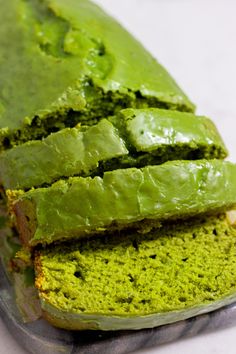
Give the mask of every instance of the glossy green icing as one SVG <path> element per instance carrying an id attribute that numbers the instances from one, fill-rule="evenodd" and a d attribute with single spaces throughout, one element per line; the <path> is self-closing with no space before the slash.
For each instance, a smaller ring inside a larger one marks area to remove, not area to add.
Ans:
<path id="1" fill-rule="evenodd" d="M 134 232 L 114 234 L 106 237 L 74 242 L 68 245 L 60 245 L 40 251 L 36 259 L 36 285 L 39 290 L 42 307 L 53 324 L 64 328 L 75 329 L 97 329 L 108 330 L 148 328 L 173 322 L 217 309 L 222 306 L 234 302 L 236 297 L 236 249 L 235 245 L 236 229 L 230 225 L 223 216 L 196 219 L 167 225 L 144 236 Z"/>
<path id="2" fill-rule="evenodd" d="M 216 157 L 224 158 L 228 155 L 222 139 L 213 122 L 208 118 L 203 116 L 199 116 L 189 113 L 153 108 L 147 109 L 126 109 L 121 111 L 116 122 L 120 125 L 123 125 L 127 139 L 137 152 L 145 152 L 158 154 L 158 148 L 163 149 L 164 146 L 173 146 L 177 145 L 187 152 L 188 148 L 195 152 L 195 154 L 208 159 Z M 172 160 L 171 155 L 175 153 L 170 150 L 169 156 Z M 214 157 L 214 150 L 216 155 Z"/>
<path id="3" fill-rule="evenodd" d="M 81 120 L 96 120 L 123 107 L 142 106 L 157 106 L 190 111 L 195 108 L 174 81 L 161 65 L 125 30 L 112 18 L 103 12 L 98 6 L 87 0 L 32 0 L 28 1 L 20 0 L 0 1 L 0 78 L 1 82 L 0 101 L 0 129 L 1 144 L 7 147 L 17 143 L 46 135 L 51 131 L 58 130 L 66 126 L 72 126 Z"/>
<path id="4" fill-rule="evenodd" d="M 50 243 L 56 240 L 77 237 L 84 237 L 94 233 L 99 233 L 132 226 L 137 222 L 145 219 L 154 220 L 161 220 L 171 218 L 181 218 L 202 213 L 228 209 L 236 205 L 236 165 L 229 162 L 218 160 L 199 160 L 197 161 L 180 161 L 168 162 L 159 166 L 148 166 L 142 169 L 131 168 L 104 173 L 103 178 L 99 177 L 92 178 L 72 177 L 68 181 L 62 180 L 57 182 L 48 188 L 41 188 L 29 191 L 19 196 L 13 206 L 20 234 L 25 243 L 32 245 L 39 243 Z"/>
<path id="5" fill-rule="evenodd" d="M 214 124 L 207 117 L 198 117 L 193 114 L 166 110 L 147 108 L 149 109 L 129 109 L 121 111 L 121 114 L 110 119 L 116 125 L 117 129 L 107 120 L 103 119 L 97 124 L 87 129 L 78 127 L 74 128 L 66 128 L 56 133 L 53 133 L 41 141 L 31 141 L 0 153 L 0 179 L 5 189 L 27 189 L 53 183 L 60 178 L 78 175 L 86 176 L 98 174 L 108 170 L 124 167 L 141 167 L 147 165 L 159 164 L 168 160 L 212 158 L 223 158 L 227 157 L 227 151 L 221 138 Z"/>
<path id="6" fill-rule="evenodd" d="M 34 186 L 39 186 L 43 184 L 50 184 L 61 177 L 67 177 L 75 175 L 88 175 L 99 167 L 99 161 L 104 161 L 121 156 L 127 155 L 128 151 L 123 140 L 119 135 L 117 130 L 111 123 L 104 119 L 97 124 L 85 130 L 81 130 L 80 127 L 74 128 L 66 128 L 56 133 L 50 135 L 41 141 L 31 141 L 8 150 L 4 151 L 0 156 L 0 179 L 5 189 L 30 188 Z"/>

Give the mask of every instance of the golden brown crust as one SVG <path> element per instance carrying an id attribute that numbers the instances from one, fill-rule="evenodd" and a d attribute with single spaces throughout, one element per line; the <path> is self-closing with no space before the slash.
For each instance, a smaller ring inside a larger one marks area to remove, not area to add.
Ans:
<path id="1" fill-rule="evenodd" d="M 22 243 L 25 247 L 29 248 L 30 242 L 30 241 L 36 230 L 37 224 L 36 225 L 36 220 L 35 211 L 31 202 L 26 200 L 22 201 L 17 201 L 13 203 L 12 207 L 13 213 L 14 213 L 16 217 L 16 223 L 18 232 L 19 230 L 20 239 Z"/>
<path id="2" fill-rule="evenodd" d="M 36 275 L 35 281 L 35 285 L 38 290 L 41 291 L 43 282 L 44 281 L 44 277 L 42 269 L 42 265 L 40 255 L 40 253 L 36 251 L 35 253 L 34 266 L 35 271 Z"/>

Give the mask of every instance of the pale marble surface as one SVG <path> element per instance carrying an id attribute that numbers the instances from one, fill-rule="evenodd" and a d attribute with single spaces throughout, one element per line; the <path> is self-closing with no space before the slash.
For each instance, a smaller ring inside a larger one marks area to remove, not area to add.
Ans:
<path id="1" fill-rule="evenodd" d="M 153 54 L 172 74 L 181 86 L 198 106 L 198 113 L 208 115 L 214 119 L 224 138 L 230 151 L 231 160 L 236 161 L 236 141 L 235 137 L 236 123 L 236 16 L 236 0 L 95 0 L 119 19 L 136 37 L 140 39 Z M 190 354 L 236 354 L 234 337 L 236 332 L 236 327 L 227 329 L 166 345 L 148 350 L 139 351 L 139 354 Z M 9 334 L 0 319 L 0 354 L 25 354 Z"/>

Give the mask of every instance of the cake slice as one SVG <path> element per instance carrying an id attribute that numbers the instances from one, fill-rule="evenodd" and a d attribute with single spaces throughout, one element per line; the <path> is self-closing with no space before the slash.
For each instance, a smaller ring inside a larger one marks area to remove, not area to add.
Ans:
<path id="1" fill-rule="evenodd" d="M 177 219 L 205 213 L 212 213 L 233 208 L 236 204 L 236 165 L 226 161 L 216 160 L 199 160 L 195 161 L 175 161 L 156 166 L 148 166 L 141 169 L 122 169 L 104 173 L 103 178 L 99 177 L 73 177 L 68 180 L 62 180 L 47 188 L 40 188 L 31 190 L 25 193 L 19 192 L 19 197 L 13 202 L 11 207 L 15 215 L 17 227 L 23 243 L 27 246 L 34 246 L 38 244 L 47 244 L 68 238 L 86 237 L 92 234 L 104 233 L 113 230 L 130 227 L 151 229 L 154 225 L 158 227 L 160 221 L 167 219 Z M 14 196 L 14 192 L 9 191 L 9 197 Z M 142 221 L 147 220 L 147 225 Z"/>
<path id="2" fill-rule="evenodd" d="M 227 151 L 221 138 L 213 122 L 207 118 L 188 113 L 150 108 L 144 109 L 130 109 L 124 110 L 118 115 L 107 120 L 103 119 L 97 124 L 91 127 L 83 127 L 67 128 L 52 134 L 42 140 L 31 141 L 0 153 L 0 181 L 6 189 L 27 189 L 44 185 L 49 185 L 61 178 L 73 176 L 86 176 L 100 174 L 107 170 L 112 170 L 123 167 L 142 167 L 146 165 L 159 164 L 169 160 L 196 159 L 210 159 L 217 158 L 222 159 L 227 156 Z"/>
<path id="3" fill-rule="evenodd" d="M 194 106 L 166 71 L 144 48 L 140 43 L 136 40 L 112 18 L 96 5 L 87 0 L 14 0 L 8 1 L 0 0 L 0 40 L 1 56 L 0 75 L 2 88 L 0 102 L 0 148 L 8 148 L 25 141 L 40 138 L 65 127 L 73 127 L 79 122 L 85 122 L 91 124 L 126 107 L 145 107 L 149 106 L 174 109 L 184 111 L 194 111 Z"/>
<path id="4" fill-rule="evenodd" d="M 195 219 L 177 223 L 170 223 L 144 236 L 134 232 L 122 233 L 115 233 L 106 237 L 79 241 L 47 248 L 38 251 L 35 261 L 36 273 L 36 285 L 38 289 L 44 316 L 52 325 L 68 329 L 91 329 L 112 330 L 150 328 L 188 318 L 206 312 L 212 311 L 236 300 L 236 229 L 230 225 L 225 215 Z"/>

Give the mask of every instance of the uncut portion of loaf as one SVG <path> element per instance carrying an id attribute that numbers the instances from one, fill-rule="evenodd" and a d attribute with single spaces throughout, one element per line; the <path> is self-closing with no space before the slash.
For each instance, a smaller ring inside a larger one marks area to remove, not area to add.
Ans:
<path id="1" fill-rule="evenodd" d="M 0 148 L 7 148 L 25 141 L 36 139 L 63 128 L 75 126 L 80 120 L 91 124 L 126 107 L 145 107 L 149 106 L 167 108 L 185 111 L 194 111 L 193 105 L 167 72 L 144 48 L 140 43 L 136 40 L 112 18 L 96 5 L 88 0 L 14 0 L 8 1 L 0 0 L 0 42 L 1 54 L 0 77 L 2 91 L 0 101 Z"/>
<path id="2" fill-rule="evenodd" d="M 206 213 L 214 213 L 220 210 L 232 209 L 236 204 L 236 164 L 220 160 L 198 160 L 196 161 L 170 161 L 158 166 L 147 166 L 141 169 L 132 168 L 128 169 L 122 169 L 104 173 L 103 177 L 86 178 L 78 177 L 72 177 L 68 180 L 62 180 L 47 188 L 34 189 L 24 193 L 20 193 L 18 198 L 12 204 L 12 209 L 15 215 L 17 226 L 23 243 L 28 246 L 34 246 L 39 243 L 46 244 L 67 238 L 85 237 L 91 235 L 128 227 L 143 227 L 143 224 L 138 222 L 146 219 L 150 222 L 149 230 L 153 220 L 158 226 L 160 221 L 167 219 L 180 219 L 195 215 Z M 8 196 L 13 198 L 15 192 L 9 191 Z"/>
<path id="3" fill-rule="evenodd" d="M 147 328 L 189 317 L 205 311 L 210 311 L 227 303 L 233 302 L 236 297 L 236 229 L 230 225 L 224 214 L 219 216 L 196 218 L 184 222 L 170 223 L 144 236 L 135 232 L 123 233 L 114 233 L 105 237 L 79 241 L 68 244 L 63 244 L 38 251 L 35 261 L 36 273 L 36 285 L 38 289 L 45 317 L 53 324 L 62 328 L 77 329 L 101 329 L 106 330 Z"/>
<path id="4" fill-rule="evenodd" d="M 179 160 L 183 159 L 192 160 L 204 158 L 209 159 L 217 158 L 222 159 L 227 156 L 227 151 L 221 138 L 213 122 L 207 118 L 188 113 L 151 108 L 122 110 L 120 114 L 109 119 L 103 119 L 95 125 L 87 127 L 79 125 L 73 128 L 66 128 L 51 134 L 43 140 L 31 141 L 0 153 L 0 181 L 6 189 L 27 189 L 44 185 L 49 185 L 61 178 L 77 176 L 101 175 L 104 171 L 130 167 L 140 167 L 159 164 L 169 160 Z"/>

